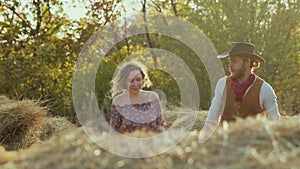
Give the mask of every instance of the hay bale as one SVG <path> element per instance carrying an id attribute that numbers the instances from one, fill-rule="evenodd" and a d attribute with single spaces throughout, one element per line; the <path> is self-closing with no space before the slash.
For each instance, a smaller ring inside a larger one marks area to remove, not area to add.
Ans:
<path id="1" fill-rule="evenodd" d="M 103 149 L 91 141 L 84 131 L 80 128 L 73 129 L 62 134 L 38 145 L 31 146 L 30 148 L 17 152 L 18 159 L 0 163 L 0 168 L 7 169 L 22 168 L 25 166 L 28 168 L 62 168 L 67 169 L 104 168 L 141 168 L 145 169 L 150 168 L 172 168 L 176 169 L 187 168 L 228 168 L 232 169 L 273 168 L 299 168 L 300 164 L 300 150 L 299 146 L 300 134 L 300 117 L 292 117 L 290 118 L 285 118 L 280 121 L 268 121 L 264 119 L 256 119 L 250 118 L 244 119 L 240 119 L 227 125 L 220 126 L 208 141 L 203 144 L 198 144 L 198 138 L 199 130 L 194 130 L 189 133 L 186 138 L 169 151 L 154 157 L 141 159 L 132 159 L 115 155 Z M 137 149 L 141 149 L 147 146 L 159 148 L 160 143 L 153 142 L 148 145 L 136 144 L 130 145 Z M 128 151 L 129 147 L 121 144 L 114 144 L 114 148 L 124 151 Z M 115 143 L 119 140 L 109 139 L 104 141 Z"/>
<path id="2" fill-rule="evenodd" d="M 42 128 L 39 130 L 42 130 L 41 137 L 40 137 L 42 141 L 48 140 L 49 139 L 53 136 L 60 135 L 64 130 L 71 129 L 75 128 L 76 126 L 70 122 L 67 118 L 63 117 L 45 117 L 42 122 Z"/>
<path id="3" fill-rule="evenodd" d="M 9 151 L 11 152 L 6 151 L 4 147 L 0 146 L 0 165 L 11 161 L 16 161 L 20 158 L 19 157 L 16 151 Z"/>
<path id="4" fill-rule="evenodd" d="M 181 111 L 182 114 L 181 114 L 179 118 L 180 109 L 178 108 L 171 108 L 173 109 L 165 110 L 164 115 L 168 125 L 168 128 L 172 127 L 177 128 L 179 128 L 185 125 L 186 125 L 186 123 L 190 124 L 190 123 L 194 122 L 194 124 L 191 128 L 191 130 L 197 129 L 200 130 L 204 125 L 207 115 L 207 111 L 198 111 L 186 108 L 182 108 Z M 193 119 L 190 114 L 194 114 L 196 115 L 196 119 Z"/>
<path id="5" fill-rule="evenodd" d="M 39 142 L 38 132 L 36 132 L 38 128 L 40 128 L 42 120 L 47 114 L 46 109 L 40 106 L 38 102 L 27 100 L 25 101 L 17 101 L 4 104 L 0 108 L 0 144 L 4 144 L 9 150 L 13 150 L 22 148 L 26 148 L 36 142 Z"/>
<path id="6" fill-rule="evenodd" d="M 53 135 L 56 135 L 66 129 L 75 127 L 75 126 L 64 117 L 47 117 L 47 108 L 40 106 L 40 102 L 30 100 L 22 101 L 14 101 L 5 99 L 5 104 L 0 105 L 0 145 L 5 146 L 7 150 L 13 150 L 24 149 L 34 144 L 42 143 L 44 141 L 48 139 Z"/>
<path id="7" fill-rule="evenodd" d="M 0 107 L 8 103 L 11 103 L 16 101 L 14 101 L 9 99 L 5 96 L 4 95 L 0 95 Z"/>

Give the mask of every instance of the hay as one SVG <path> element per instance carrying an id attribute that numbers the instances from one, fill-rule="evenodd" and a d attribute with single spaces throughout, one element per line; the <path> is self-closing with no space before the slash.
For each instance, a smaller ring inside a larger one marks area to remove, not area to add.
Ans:
<path id="1" fill-rule="evenodd" d="M 1 106 L 8 103 L 14 102 L 14 101 L 9 99 L 5 96 L 4 95 L 0 95 L 0 106 Z"/>
<path id="2" fill-rule="evenodd" d="M 7 149 L 13 150 L 15 149 L 26 148 L 36 142 L 39 142 L 38 133 L 34 132 L 40 127 L 42 119 L 46 116 L 47 112 L 46 112 L 45 108 L 39 106 L 38 102 L 28 100 L 26 101 L 17 101 L 4 104 L 0 107 L 0 144 L 3 144 L 7 146 Z"/>
<path id="3" fill-rule="evenodd" d="M 219 127 L 209 140 L 203 144 L 198 143 L 198 130 L 190 131 L 187 137 L 169 152 L 149 158 L 139 159 L 133 159 L 117 156 L 106 151 L 92 142 L 81 128 L 77 128 L 70 131 L 66 131 L 61 135 L 53 137 L 49 140 L 41 144 L 32 146 L 25 150 L 16 152 L 18 159 L 14 158 L 15 154 L 8 151 L 2 150 L 1 156 L 5 155 L 8 160 L 0 162 L 0 168 L 6 169 L 31 168 L 35 169 L 44 168 L 84 169 L 87 168 L 129 168 L 133 169 L 138 168 L 146 169 L 155 168 L 217 168 L 243 169 L 252 168 L 264 169 L 273 168 L 298 168 L 300 164 L 299 158 L 300 154 L 299 142 L 300 138 L 300 121 L 299 117 L 294 117 L 290 118 L 284 118 L 280 121 L 268 121 L 264 119 L 239 119 L 238 121 Z M 114 149 L 119 149 L 123 151 L 128 151 L 128 147 L 116 144 Z M 158 146 L 154 142 L 148 145 L 130 145 L 142 149 L 146 146 Z M 115 142 L 116 140 L 112 139 L 102 141 Z"/>
<path id="4" fill-rule="evenodd" d="M 62 131 L 70 129 L 75 128 L 75 125 L 70 122 L 67 118 L 63 117 L 45 117 L 42 122 L 42 128 L 40 129 L 42 132 L 40 137 L 42 141 L 44 141 L 49 139 L 53 136 L 61 135 Z"/>
<path id="5" fill-rule="evenodd" d="M 187 126 L 186 122 L 187 123 L 189 124 L 194 123 L 194 124 L 191 128 L 191 130 L 198 129 L 198 130 L 202 128 L 204 125 L 207 115 L 208 112 L 206 111 L 197 111 L 186 108 L 182 108 L 181 110 L 178 108 L 171 108 L 173 109 L 165 110 L 164 112 L 164 116 L 167 122 L 168 126 L 168 128 L 172 127 L 173 128 L 179 128 L 182 126 Z M 194 117 L 190 115 L 193 114 L 194 114 L 196 118 L 192 118 Z M 179 117 L 179 113 L 181 113 L 180 115 Z"/>
<path id="6" fill-rule="evenodd" d="M 3 99 L 0 105 L 0 145 L 4 146 L 8 150 L 13 150 L 24 149 L 34 144 L 42 143 L 44 141 L 48 139 L 53 135 L 56 135 L 63 130 L 74 127 L 74 125 L 65 118 L 61 117 L 47 117 L 47 108 L 40 106 L 39 102 L 31 100 L 20 101 L 16 101 L 5 99 Z"/>
<path id="7" fill-rule="evenodd" d="M 77 169 L 94 168 L 140 168 L 144 169 L 153 168 L 229 168 L 233 169 L 244 168 L 298 168 L 300 165 L 299 156 L 300 158 L 300 117 L 283 117 L 281 121 L 269 121 L 260 117 L 256 119 L 251 118 L 238 120 L 229 124 L 225 123 L 219 127 L 209 140 L 203 144 L 198 144 L 198 134 L 204 123 L 207 115 L 206 111 L 194 111 L 185 109 L 183 112 L 197 114 L 197 118 L 192 130 L 189 133 L 185 139 L 168 152 L 150 158 L 138 159 L 132 159 L 118 156 L 106 151 L 91 141 L 82 128 L 77 128 L 65 118 L 53 117 L 48 117 L 45 108 L 40 107 L 37 102 L 28 101 L 7 103 L 0 107 L 0 140 L 6 147 L 0 147 L 0 168 L 7 169 L 31 168 L 35 169 L 52 168 Z M 130 151 L 129 146 L 137 150 L 143 149 L 147 146 L 154 148 L 158 148 L 160 144 L 154 141 L 147 144 L 132 144 L 128 145 L 118 144 L 117 140 L 113 138 L 102 141 L 105 142 L 115 143 L 113 149 L 125 152 Z M 185 116 L 179 119 L 177 117 L 179 111 L 173 110 L 166 110 L 165 117 L 170 125 L 179 126 L 191 121 Z M 148 136 L 144 133 L 141 133 L 135 132 L 130 136 Z M 7 151 L 22 147 L 27 149 L 15 151 Z M 101 139 L 104 133 L 94 133 Z"/>

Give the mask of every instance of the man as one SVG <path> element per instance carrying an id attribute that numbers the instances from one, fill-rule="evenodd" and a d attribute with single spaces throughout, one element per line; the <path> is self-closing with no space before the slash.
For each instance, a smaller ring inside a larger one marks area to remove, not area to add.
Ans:
<path id="1" fill-rule="evenodd" d="M 217 56 L 219 58 L 229 58 L 229 70 L 232 74 L 228 77 L 226 76 L 218 80 L 215 90 L 215 94 L 204 126 L 199 135 L 199 142 L 201 143 L 205 142 L 214 131 L 221 121 L 235 121 L 238 117 L 243 118 L 250 116 L 255 116 L 258 114 L 265 114 L 268 119 L 280 119 L 280 114 L 278 110 L 278 105 L 276 100 L 276 96 L 273 89 L 269 84 L 253 73 L 253 70 L 259 67 L 260 63 L 265 62 L 263 58 L 255 54 L 254 53 L 254 45 L 250 43 L 240 42 L 234 42 L 230 51 Z"/>

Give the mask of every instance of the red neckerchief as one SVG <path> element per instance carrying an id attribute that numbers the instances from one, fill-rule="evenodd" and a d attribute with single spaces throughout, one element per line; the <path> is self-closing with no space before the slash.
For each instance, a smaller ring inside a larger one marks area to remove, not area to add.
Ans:
<path id="1" fill-rule="evenodd" d="M 235 78 L 230 77 L 230 79 L 231 85 L 236 95 L 236 96 L 235 100 L 237 101 L 241 101 L 244 94 L 250 85 L 254 82 L 256 75 L 253 73 L 251 73 L 249 77 L 245 82 L 241 83 L 241 84 L 234 79 Z"/>

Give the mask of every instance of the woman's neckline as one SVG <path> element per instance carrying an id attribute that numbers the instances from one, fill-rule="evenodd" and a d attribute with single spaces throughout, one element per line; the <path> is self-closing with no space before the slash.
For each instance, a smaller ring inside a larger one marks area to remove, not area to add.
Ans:
<path id="1" fill-rule="evenodd" d="M 154 103 L 156 101 L 158 101 L 158 98 L 145 102 L 137 103 L 126 103 L 121 105 L 119 104 L 111 104 L 114 106 L 122 107 L 131 106 L 135 106 L 139 105 L 140 106 L 145 104 Z"/>

